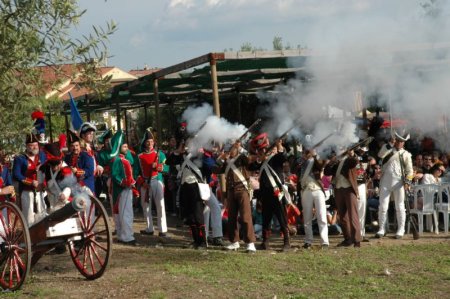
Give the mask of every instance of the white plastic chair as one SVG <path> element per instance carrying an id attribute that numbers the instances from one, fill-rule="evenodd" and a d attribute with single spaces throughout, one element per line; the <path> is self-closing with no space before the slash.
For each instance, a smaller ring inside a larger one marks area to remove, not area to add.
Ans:
<path id="1" fill-rule="evenodd" d="M 449 224 L 450 206 L 448 201 L 450 200 L 450 184 L 444 184 L 440 186 L 438 193 L 438 202 L 436 205 L 437 214 L 441 213 L 443 214 L 444 224 L 444 229 L 445 233 L 448 233 L 449 228 Z M 446 195 L 447 201 L 448 202 L 444 202 L 444 194 Z"/>
<path id="2" fill-rule="evenodd" d="M 418 218 L 419 232 L 420 234 L 423 233 L 423 216 L 429 215 L 434 217 L 434 229 L 436 234 L 439 234 L 438 227 L 438 220 L 437 213 L 435 209 L 435 201 L 436 193 L 438 193 L 440 186 L 436 184 L 423 184 L 414 186 L 413 190 L 414 198 L 413 206 L 410 210 L 411 214 L 416 214 Z M 408 232 L 409 230 L 409 222 L 408 224 Z"/>

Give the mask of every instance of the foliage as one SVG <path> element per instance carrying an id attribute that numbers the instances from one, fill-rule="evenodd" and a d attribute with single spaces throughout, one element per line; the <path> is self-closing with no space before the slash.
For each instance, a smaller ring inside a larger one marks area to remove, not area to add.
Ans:
<path id="1" fill-rule="evenodd" d="M 68 78 L 61 76 L 62 64 L 75 64 L 74 73 L 67 75 L 90 88 L 100 97 L 109 86 L 109 78 L 101 78 L 98 69 L 98 61 L 104 59 L 107 38 L 115 31 L 116 27 L 113 22 L 109 23 L 105 29 L 93 27 L 94 32 L 79 39 L 72 39 L 70 33 L 77 24 L 85 11 L 80 11 L 75 0 L 31 0 L 27 1 L 7 0 L 1 0 L 0 5 L 0 64 L 0 112 L 2 116 L 0 127 L 4 141 L 2 146 L 9 149 L 16 149 L 23 141 L 23 134 L 29 131 L 32 126 L 30 114 L 36 106 L 42 106 L 44 112 L 49 108 L 56 108 L 59 112 L 59 104 L 57 99 L 48 101 L 44 98 L 46 91 L 52 90 Z M 58 79 L 51 82 L 44 82 L 42 68 L 37 66 L 51 66 Z"/>
<path id="2" fill-rule="evenodd" d="M 276 36 L 273 39 L 272 43 L 273 45 L 273 50 L 283 50 L 283 48 L 282 37 Z"/>

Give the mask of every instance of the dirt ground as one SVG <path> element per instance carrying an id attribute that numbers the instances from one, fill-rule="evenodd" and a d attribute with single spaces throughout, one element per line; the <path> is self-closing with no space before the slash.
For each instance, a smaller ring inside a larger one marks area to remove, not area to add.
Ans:
<path id="1" fill-rule="evenodd" d="M 207 251 L 198 251 L 191 249 L 186 249 L 191 241 L 187 227 L 180 226 L 180 222 L 176 217 L 168 216 L 169 232 L 167 238 L 161 238 L 157 236 L 144 236 L 139 234 L 139 230 L 144 228 L 144 220 L 139 214 L 135 221 L 134 230 L 138 245 L 135 247 L 118 244 L 114 236 L 112 257 L 104 276 L 94 281 L 85 280 L 78 272 L 67 253 L 59 255 L 47 254 L 36 264 L 19 292 L 8 296 L 20 298 L 33 298 L 37 297 L 48 298 L 118 298 L 194 298 L 198 296 L 197 290 L 194 294 L 190 289 L 192 281 L 184 282 L 182 276 L 172 275 L 168 276 L 167 265 L 176 265 L 180 261 L 194 262 L 210 251 L 225 252 L 219 248 L 212 248 Z M 402 241 L 387 237 L 382 240 L 372 238 L 369 242 L 362 243 L 362 247 L 373 246 L 397 246 L 403 244 L 429 244 L 430 242 L 446 246 L 450 245 L 449 235 L 425 233 L 420 240 L 413 241 L 411 235 L 406 235 Z M 292 240 L 293 252 L 302 252 L 303 236 L 294 236 Z M 281 249 L 281 240 L 279 236 L 272 236 L 275 253 Z M 330 248 L 334 248 L 343 238 L 339 236 L 330 236 Z M 259 251 L 256 255 L 263 254 L 268 255 L 273 253 Z M 318 250 L 319 244 L 315 243 L 312 250 Z M 209 289 L 204 286 L 205 292 Z M 370 237 L 374 233 L 369 233 Z"/>

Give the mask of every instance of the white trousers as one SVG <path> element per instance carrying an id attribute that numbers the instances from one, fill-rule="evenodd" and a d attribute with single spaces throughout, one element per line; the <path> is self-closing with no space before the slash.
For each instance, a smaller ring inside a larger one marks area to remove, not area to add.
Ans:
<path id="1" fill-rule="evenodd" d="M 22 212 L 29 227 L 33 225 L 37 221 L 40 219 L 40 214 L 41 216 L 45 209 L 45 204 L 41 194 L 41 192 L 26 191 L 22 191 L 21 196 L 21 202 Z M 35 214 L 34 210 L 38 211 Z"/>
<path id="2" fill-rule="evenodd" d="M 6 235 L 5 228 L 6 225 L 6 228 L 9 224 L 7 214 L 7 210 L 6 208 L 2 210 L 1 213 L 3 216 L 3 220 L 5 224 L 5 226 L 3 224 L 4 223 L 0 221 L 0 244 L 2 244 L 5 240 L 6 239 Z M 4 236 L 5 238 L 3 238 Z"/>
<path id="3" fill-rule="evenodd" d="M 133 226 L 133 217 L 134 219 L 133 210 L 133 197 L 131 188 L 126 188 L 120 193 L 119 198 L 119 211 L 118 218 L 119 227 L 116 227 L 116 232 L 119 240 L 125 242 L 129 242 L 134 240 Z"/>
<path id="4" fill-rule="evenodd" d="M 314 191 L 305 190 L 302 194 L 302 201 L 304 222 L 305 236 L 305 243 L 312 244 L 313 240 L 312 220 L 313 218 L 313 208 L 315 208 L 316 217 L 318 223 L 320 236 L 322 245 L 329 245 L 328 235 L 327 214 L 325 199 L 325 196 L 322 190 L 318 190 Z"/>
<path id="5" fill-rule="evenodd" d="M 205 207 L 203 213 L 204 217 L 205 229 L 208 236 L 209 232 L 209 228 L 211 225 L 212 233 L 213 238 L 219 237 L 223 237 L 222 226 L 222 219 L 221 208 L 218 200 L 212 191 L 209 200 L 205 201 Z"/>
<path id="6" fill-rule="evenodd" d="M 165 207 L 164 198 L 164 193 L 163 189 L 164 187 L 163 183 L 156 179 L 151 179 L 150 184 L 150 193 L 148 197 L 146 188 L 141 188 L 141 203 L 147 224 L 146 231 L 149 232 L 154 232 L 153 220 L 152 213 L 152 202 L 154 202 L 156 206 L 157 216 L 157 221 L 158 229 L 160 233 L 167 233 L 167 223 Z M 148 198 L 149 202 L 146 202 Z"/>
<path id="7" fill-rule="evenodd" d="M 365 223 L 366 217 L 367 197 L 367 191 L 366 184 L 359 184 L 358 186 L 358 190 L 360 198 L 359 197 L 358 204 L 358 216 L 361 228 L 361 236 L 364 237 L 365 235 Z"/>
<path id="8" fill-rule="evenodd" d="M 394 198 L 398 226 L 396 235 L 403 236 L 405 232 L 406 211 L 405 210 L 405 193 L 404 188 L 402 182 L 398 182 L 398 183 L 394 188 L 390 189 L 381 187 L 380 190 L 378 218 L 379 216 L 379 230 L 377 234 L 384 235 L 385 233 L 385 227 L 390 197 L 391 193 Z"/>

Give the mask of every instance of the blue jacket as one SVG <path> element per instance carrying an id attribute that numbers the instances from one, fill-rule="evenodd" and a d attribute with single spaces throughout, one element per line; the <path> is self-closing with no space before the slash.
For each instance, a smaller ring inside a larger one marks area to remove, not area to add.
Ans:
<path id="1" fill-rule="evenodd" d="M 19 192 L 22 192 L 24 190 L 35 190 L 32 186 L 32 181 L 37 179 L 37 168 L 33 171 L 29 169 L 29 160 L 27 154 L 20 154 L 14 158 L 13 167 L 12 174 L 13 172 L 13 179 L 19 182 Z M 39 161 L 37 162 L 37 166 L 42 165 L 46 160 L 46 156 L 43 151 L 39 151 Z"/>
<path id="2" fill-rule="evenodd" d="M 95 157 L 91 156 L 85 151 L 81 151 L 76 162 L 72 162 L 73 155 L 74 154 L 70 153 L 65 156 L 65 161 L 69 167 L 75 167 L 80 171 L 75 175 L 78 177 L 82 176 L 84 185 L 87 187 L 95 194 L 95 178 L 94 174 L 95 168 Z"/>

